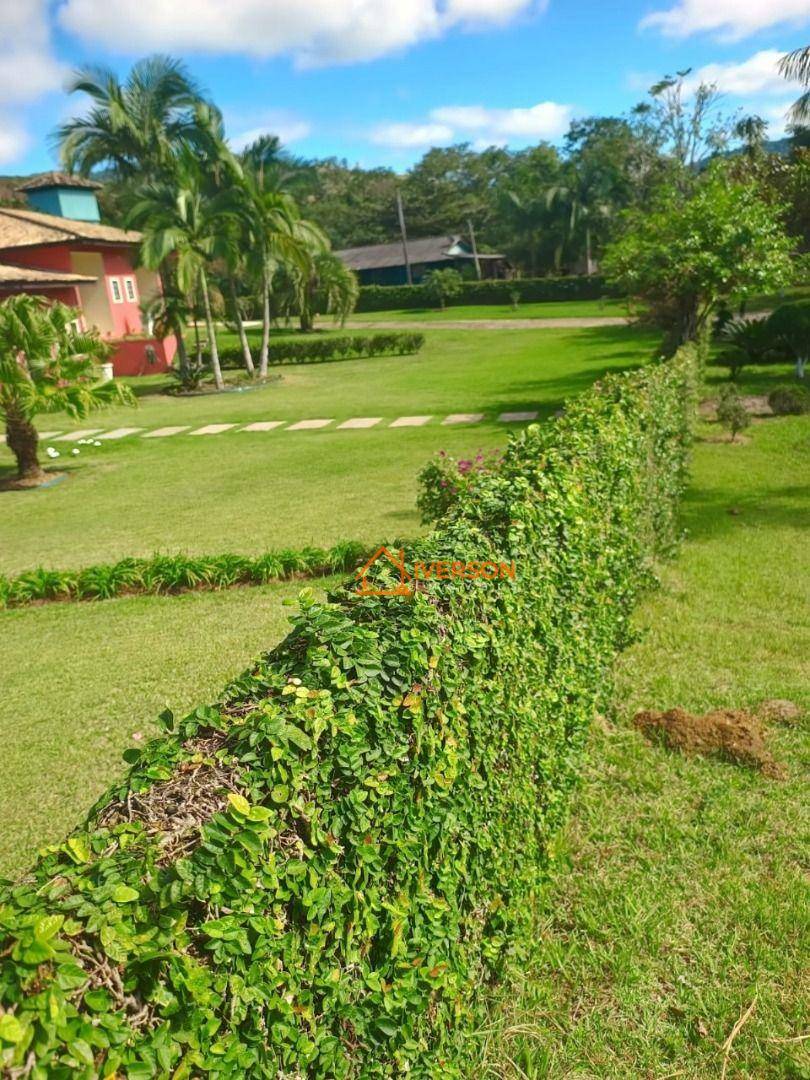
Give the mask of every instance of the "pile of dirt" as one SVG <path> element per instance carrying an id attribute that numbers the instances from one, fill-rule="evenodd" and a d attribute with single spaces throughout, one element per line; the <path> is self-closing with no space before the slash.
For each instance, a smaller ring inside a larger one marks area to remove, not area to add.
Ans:
<path id="1" fill-rule="evenodd" d="M 760 770 L 763 774 L 775 779 L 784 778 L 784 769 L 776 761 L 765 744 L 765 735 L 760 718 L 742 710 L 719 709 L 698 716 L 680 708 L 675 708 L 664 712 L 642 711 L 634 716 L 634 726 L 652 741 L 662 742 L 667 748 L 686 754 L 713 755 L 743 766 Z"/>

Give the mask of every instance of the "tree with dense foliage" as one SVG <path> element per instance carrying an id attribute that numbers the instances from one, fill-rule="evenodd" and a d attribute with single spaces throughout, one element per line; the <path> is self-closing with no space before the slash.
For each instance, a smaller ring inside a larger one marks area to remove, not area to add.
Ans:
<path id="1" fill-rule="evenodd" d="M 793 271 L 791 260 L 792 243 L 781 224 L 778 208 L 765 202 L 756 184 L 734 182 L 721 164 L 710 169 L 692 193 L 684 197 L 676 181 L 661 187 L 651 210 L 625 212 L 621 236 L 606 250 L 602 267 L 609 280 L 629 294 L 645 301 L 661 324 L 670 330 L 676 343 L 695 339 L 723 298 L 743 299 L 754 293 L 772 290 L 791 282 Z"/>
<path id="2" fill-rule="evenodd" d="M 112 402 L 133 400 L 130 391 L 116 381 L 100 382 L 98 364 L 109 356 L 109 348 L 95 332 L 76 329 L 79 312 L 60 303 L 51 304 L 39 297 L 22 294 L 9 297 L 0 303 L 0 416 L 5 424 L 7 445 L 17 462 L 17 482 L 22 486 L 36 486 L 46 479 L 38 458 L 38 434 L 33 421 L 38 414 L 64 412 L 76 420 Z"/>
<path id="3" fill-rule="evenodd" d="M 810 353 L 810 300 L 802 300 L 797 302 L 782 304 L 773 311 L 768 318 L 767 326 L 773 340 L 783 347 L 794 360 L 798 379 L 804 377 Z"/>
<path id="4" fill-rule="evenodd" d="M 799 48 L 785 55 L 779 63 L 780 74 L 787 80 L 800 82 L 804 87 L 810 88 L 810 46 Z M 810 121 L 810 89 L 806 89 L 793 105 L 790 112 L 791 118 L 795 124 L 802 125 Z"/>
<path id="5" fill-rule="evenodd" d="M 456 270 L 452 268 L 436 269 L 430 271 L 425 275 L 424 284 L 429 297 L 443 309 L 447 306 L 447 301 L 458 295 L 462 291 L 463 283 L 462 275 Z"/>

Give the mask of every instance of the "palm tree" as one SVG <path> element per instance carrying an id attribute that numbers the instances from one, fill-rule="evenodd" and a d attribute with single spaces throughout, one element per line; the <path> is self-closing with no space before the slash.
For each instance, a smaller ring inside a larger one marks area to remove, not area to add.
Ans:
<path id="1" fill-rule="evenodd" d="M 128 223 L 142 229 L 141 259 L 148 268 L 157 269 L 170 259 L 179 289 L 187 295 L 199 289 L 202 299 L 210 350 L 212 368 L 217 389 L 224 389 L 212 309 L 207 269 L 211 261 L 221 254 L 229 222 L 234 217 L 229 192 L 211 193 L 211 187 L 191 146 L 184 144 L 174 158 L 171 172 L 166 178 L 153 181 L 144 186 L 137 201 L 128 214 Z"/>
<path id="2" fill-rule="evenodd" d="M 295 200 L 273 183 L 278 178 L 261 168 L 257 171 L 246 167 L 239 189 L 241 216 L 246 232 L 251 268 L 257 283 L 262 305 L 262 333 L 259 361 L 259 376 L 265 378 L 268 370 L 270 321 L 270 297 L 273 277 L 280 264 L 304 274 L 308 274 L 313 250 L 325 247 L 325 239 L 318 226 L 301 219 Z"/>
<path id="3" fill-rule="evenodd" d="M 182 141 L 196 142 L 200 138 L 201 127 L 196 109 L 201 102 L 201 91 L 181 62 L 162 55 L 155 55 L 136 62 L 123 84 L 112 71 L 101 67 L 87 67 L 77 71 L 68 85 L 68 92 L 88 94 L 92 103 L 87 114 L 61 124 L 54 135 L 65 168 L 86 175 L 99 166 L 108 169 L 120 180 L 129 180 L 134 177 L 154 179 L 167 167 L 174 152 Z"/>
<path id="4" fill-rule="evenodd" d="M 768 128 L 768 123 L 760 116 L 754 114 L 740 118 L 735 125 L 733 130 L 734 134 L 743 144 L 745 153 L 749 160 L 753 161 L 760 155 Z"/>
<path id="5" fill-rule="evenodd" d="M 810 87 L 810 46 L 797 49 L 785 55 L 779 62 L 779 71 L 784 78 L 791 81 L 797 81 L 805 87 Z M 806 124 L 810 118 L 810 89 L 804 92 L 791 107 L 790 116 L 793 123 L 799 126 Z"/>
<path id="6" fill-rule="evenodd" d="M 593 249 L 593 226 L 596 221 L 607 218 L 610 213 L 610 208 L 600 192 L 600 178 L 578 170 L 572 170 L 568 181 L 551 187 L 546 190 L 546 201 L 549 209 L 557 208 L 562 214 L 566 238 L 566 244 L 571 245 L 582 227 L 584 235 L 586 274 L 590 277 L 594 272 Z"/>
<path id="7" fill-rule="evenodd" d="M 134 402 L 130 390 L 115 381 L 100 384 L 97 364 L 109 355 L 109 346 L 95 333 L 76 329 L 79 312 L 60 303 L 49 304 L 42 298 L 20 293 L 0 303 L 0 415 L 5 423 L 7 444 L 17 461 L 17 485 L 36 486 L 46 478 L 38 459 L 38 436 L 33 420 L 40 413 L 66 412 L 76 420 L 114 401 Z"/>

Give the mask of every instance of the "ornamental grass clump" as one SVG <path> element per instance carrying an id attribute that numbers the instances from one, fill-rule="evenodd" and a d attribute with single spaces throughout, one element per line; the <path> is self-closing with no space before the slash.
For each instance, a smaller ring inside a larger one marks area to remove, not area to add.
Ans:
<path id="1" fill-rule="evenodd" d="M 496 582 L 453 577 L 419 582 L 410 595 L 360 595 L 351 581 L 320 602 L 304 591 L 291 635 L 230 685 L 215 704 L 180 718 L 164 713 L 165 735 L 125 754 L 132 768 L 67 840 L 48 849 L 24 879 L 0 890 L 0 1068 L 33 1078 L 154 1077 L 462 1078 L 473 1074 L 486 987 L 523 953 L 531 934 L 531 915 L 549 874 L 551 849 L 578 779 L 589 721 L 609 693 L 612 661 L 630 638 L 633 606 L 650 580 L 651 561 L 674 542 L 677 501 L 685 484 L 693 398 L 694 351 L 690 346 L 670 362 L 607 378 L 569 404 L 565 416 L 512 438 L 498 470 L 478 478 L 473 491 L 450 508 L 435 531 L 411 545 L 406 558 L 428 565 L 451 560 L 514 560 L 517 576 Z M 369 583 L 383 588 L 399 581 L 395 566 L 386 558 L 367 569 Z"/>

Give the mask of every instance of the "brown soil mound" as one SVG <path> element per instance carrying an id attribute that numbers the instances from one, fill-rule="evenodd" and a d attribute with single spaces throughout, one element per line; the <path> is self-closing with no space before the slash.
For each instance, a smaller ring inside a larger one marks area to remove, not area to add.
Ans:
<path id="1" fill-rule="evenodd" d="M 720 709 L 701 715 L 690 714 L 679 707 L 664 712 L 640 711 L 634 718 L 634 726 L 652 741 L 660 741 L 668 748 L 685 754 L 716 755 L 740 765 L 758 769 L 772 778 L 783 778 L 783 768 L 776 762 L 766 746 L 763 728 L 758 718 L 741 710 Z"/>
<path id="2" fill-rule="evenodd" d="M 785 699 L 769 699 L 760 703 L 757 709 L 757 716 L 768 722 L 790 725 L 802 718 L 802 709 L 792 701 Z"/>

